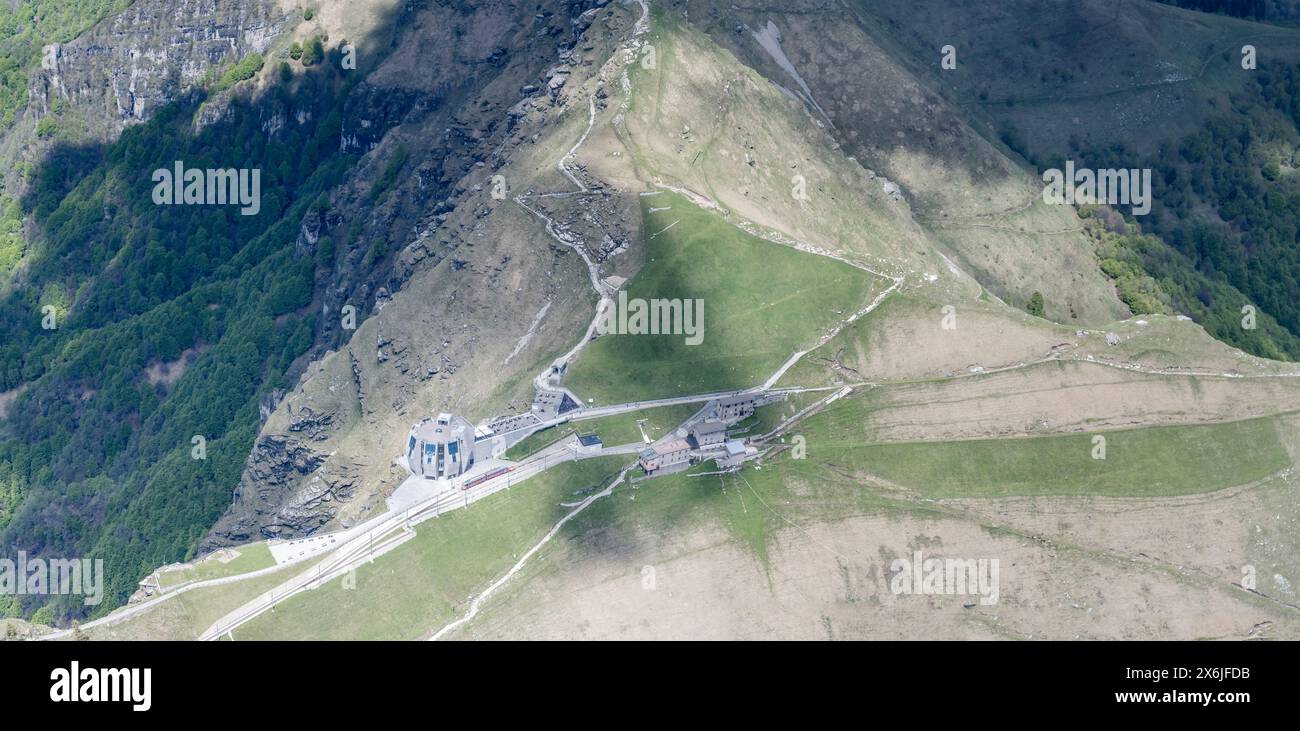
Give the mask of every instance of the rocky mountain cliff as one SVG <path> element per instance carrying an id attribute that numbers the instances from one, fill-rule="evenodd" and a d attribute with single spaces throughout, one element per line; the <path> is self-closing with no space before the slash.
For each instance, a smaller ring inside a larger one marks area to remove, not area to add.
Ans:
<path id="1" fill-rule="evenodd" d="M 299 15 L 272 0 L 137 0 L 126 11 L 99 24 L 69 43 L 47 45 L 41 69 L 31 80 L 29 113 L 40 117 L 51 113 L 54 100 L 62 99 L 89 121 L 92 134 L 99 139 L 113 139 L 126 125 L 146 120 L 213 69 L 255 53 L 265 53 L 277 38 L 293 27 Z"/>

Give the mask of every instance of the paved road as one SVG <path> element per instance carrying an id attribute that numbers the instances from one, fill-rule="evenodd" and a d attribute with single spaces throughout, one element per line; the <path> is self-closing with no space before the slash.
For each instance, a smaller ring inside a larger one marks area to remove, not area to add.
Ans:
<path id="1" fill-rule="evenodd" d="M 658 407 L 707 402 L 716 399 L 751 393 L 773 395 L 835 390 L 835 387 L 814 387 L 810 388 L 794 387 L 773 388 L 762 386 L 749 388 L 623 403 L 612 405 L 589 407 L 506 433 L 500 436 L 508 436 L 526 432 L 520 439 L 547 428 L 567 423 L 606 417 Z"/>
<path id="2" fill-rule="evenodd" d="M 461 508 L 540 473 L 558 464 L 575 459 L 576 452 L 556 444 L 518 465 L 514 471 L 486 481 L 468 490 L 452 488 L 445 489 L 424 501 L 404 510 L 387 513 L 363 524 L 363 530 L 352 529 L 348 531 L 353 537 L 346 541 L 316 565 L 257 597 L 219 619 L 199 636 L 201 640 L 214 640 L 249 621 L 280 602 L 345 574 L 402 544 L 415 535 L 411 529 L 414 525 L 449 511 Z"/>

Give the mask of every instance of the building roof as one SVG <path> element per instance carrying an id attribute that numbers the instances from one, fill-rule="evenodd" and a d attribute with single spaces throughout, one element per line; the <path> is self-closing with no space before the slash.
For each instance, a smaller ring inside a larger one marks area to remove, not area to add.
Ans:
<path id="1" fill-rule="evenodd" d="M 592 435 L 580 435 L 578 438 L 580 445 L 585 446 L 602 446 L 602 441 L 599 436 L 594 434 Z"/>
<path id="2" fill-rule="evenodd" d="M 652 448 L 661 455 L 690 449 L 689 443 L 683 439 L 673 439 L 656 445 Z"/>
<path id="3" fill-rule="evenodd" d="M 742 455 L 747 451 L 742 441 L 738 440 L 730 440 L 725 443 L 725 448 L 729 456 L 734 456 Z"/>
<path id="4" fill-rule="evenodd" d="M 411 435 L 427 443 L 446 443 L 460 439 L 473 442 L 475 430 L 474 426 L 462 417 L 445 414 L 440 414 L 436 420 L 426 419 L 415 425 Z"/>
<path id="5" fill-rule="evenodd" d="M 716 419 L 707 419 L 696 424 L 691 428 L 697 434 L 708 434 L 725 431 L 726 425 L 723 421 Z"/>

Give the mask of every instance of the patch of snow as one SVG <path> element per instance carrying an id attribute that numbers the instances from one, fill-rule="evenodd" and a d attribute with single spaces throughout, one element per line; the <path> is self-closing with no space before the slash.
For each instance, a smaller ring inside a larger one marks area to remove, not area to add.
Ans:
<path id="1" fill-rule="evenodd" d="M 945 255 L 941 252 L 939 252 L 940 257 L 944 260 L 950 272 L 955 276 L 961 276 L 962 274 L 961 270 Z"/>
<path id="2" fill-rule="evenodd" d="M 552 302 L 548 300 L 535 316 L 527 332 L 522 336 L 518 340 L 515 347 L 502 363 L 502 365 L 506 365 L 520 352 L 526 347 L 533 337 L 542 320 L 545 316 Z"/>
<path id="3" fill-rule="evenodd" d="M 812 106 L 830 123 L 829 117 L 812 96 L 810 89 L 787 56 L 781 45 L 781 34 L 779 28 L 769 19 L 764 29 L 750 32 L 759 44 L 772 58 L 798 85 L 802 90 L 806 101 Z"/>

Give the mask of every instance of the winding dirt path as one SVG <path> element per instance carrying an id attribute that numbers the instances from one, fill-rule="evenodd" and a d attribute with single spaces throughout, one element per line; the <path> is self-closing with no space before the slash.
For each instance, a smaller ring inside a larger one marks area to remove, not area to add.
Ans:
<path id="1" fill-rule="evenodd" d="M 472 620 L 478 613 L 483 602 L 521 570 L 527 562 L 551 540 L 560 530 L 567 523 L 598 499 L 610 495 L 617 486 L 625 481 L 626 475 L 635 465 L 627 465 L 605 489 L 588 497 L 557 522 L 543 538 L 523 555 L 511 569 L 476 597 L 472 601 L 468 610 L 464 616 L 446 625 L 429 637 L 429 641 L 439 640 L 462 625 Z"/>

